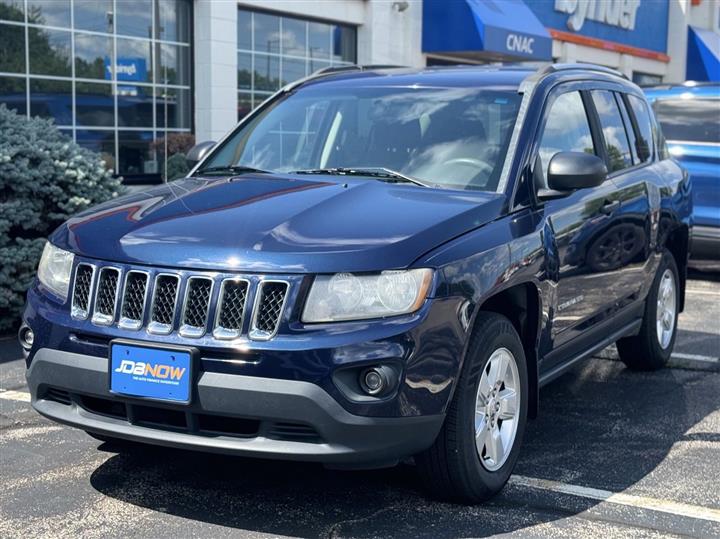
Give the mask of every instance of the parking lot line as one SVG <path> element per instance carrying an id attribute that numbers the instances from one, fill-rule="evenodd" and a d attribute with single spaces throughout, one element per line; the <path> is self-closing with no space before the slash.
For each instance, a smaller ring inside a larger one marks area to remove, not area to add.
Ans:
<path id="1" fill-rule="evenodd" d="M 720 363 L 720 357 L 715 357 L 693 354 L 681 353 L 673 352 L 671 357 L 678 359 L 691 360 L 712 363 Z"/>
<path id="2" fill-rule="evenodd" d="M 709 290 L 702 288 L 688 288 L 690 287 L 686 288 L 686 293 L 693 294 L 695 294 L 707 296 L 720 296 L 720 292 L 717 291 Z"/>
<path id="3" fill-rule="evenodd" d="M 0 390 L 0 399 L 9 400 L 19 401 L 24 402 L 31 402 L 31 397 L 29 393 L 25 392 L 10 390 L 6 391 Z"/>
<path id="4" fill-rule="evenodd" d="M 556 492 L 614 504 L 627 506 L 697 519 L 720 523 L 720 510 L 694 505 L 642 496 L 638 496 L 569 484 L 557 481 L 515 475 L 510 476 L 509 484 L 513 485 Z"/>

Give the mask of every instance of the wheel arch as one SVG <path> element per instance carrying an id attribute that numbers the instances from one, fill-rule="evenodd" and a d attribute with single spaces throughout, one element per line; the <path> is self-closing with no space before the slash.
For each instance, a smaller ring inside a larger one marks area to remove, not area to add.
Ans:
<path id="1" fill-rule="evenodd" d="M 539 409 L 539 397 L 538 342 L 540 331 L 542 304 L 540 291 L 536 284 L 528 281 L 510 286 L 488 297 L 479 306 L 476 312 L 492 312 L 503 315 L 510 320 L 520 337 L 526 357 L 528 372 L 529 402 L 528 415 L 531 419 L 537 417 Z"/>

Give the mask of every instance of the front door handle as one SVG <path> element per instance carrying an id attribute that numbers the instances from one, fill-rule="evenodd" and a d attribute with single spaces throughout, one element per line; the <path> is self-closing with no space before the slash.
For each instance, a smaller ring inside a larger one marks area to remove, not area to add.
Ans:
<path id="1" fill-rule="evenodd" d="M 607 215 L 611 214 L 618 209 L 619 209 L 620 205 L 620 200 L 615 200 L 617 201 L 607 202 L 600 208 L 600 212 L 603 214 Z"/>

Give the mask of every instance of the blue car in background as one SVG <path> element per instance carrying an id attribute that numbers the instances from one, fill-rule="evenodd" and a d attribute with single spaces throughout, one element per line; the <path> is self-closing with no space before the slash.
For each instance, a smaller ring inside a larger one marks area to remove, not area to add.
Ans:
<path id="1" fill-rule="evenodd" d="M 691 256 L 695 262 L 720 261 L 720 83 L 697 83 L 689 82 L 682 85 L 660 86 L 645 89 L 646 95 L 662 128 L 671 155 L 676 158 L 691 175 L 693 184 L 694 222 Z"/>

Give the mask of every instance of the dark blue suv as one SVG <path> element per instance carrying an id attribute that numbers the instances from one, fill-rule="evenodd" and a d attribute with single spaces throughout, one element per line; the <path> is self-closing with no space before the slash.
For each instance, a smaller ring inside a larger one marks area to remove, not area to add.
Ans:
<path id="1" fill-rule="evenodd" d="M 425 69 L 353 68 L 319 73 L 276 93 L 212 149 L 201 144 L 190 156 L 199 161 L 187 178 L 109 202 L 70 219 L 51 235 L 30 292 L 19 337 L 27 353 L 27 376 L 34 408 L 48 418 L 83 429 L 100 440 L 118 439 L 248 456 L 315 461 L 337 467 L 383 467 L 411 457 L 434 495 L 476 503 L 501 490 L 516 463 L 527 418 L 537 415 L 540 388 L 583 359 L 616 341 L 621 359 L 632 369 L 660 369 L 670 357 L 683 304 L 692 206 L 688 176 L 668 154 L 642 90 L 615 72 L 577 64 L 539 69 L 482 67 Z"/>

